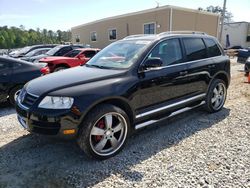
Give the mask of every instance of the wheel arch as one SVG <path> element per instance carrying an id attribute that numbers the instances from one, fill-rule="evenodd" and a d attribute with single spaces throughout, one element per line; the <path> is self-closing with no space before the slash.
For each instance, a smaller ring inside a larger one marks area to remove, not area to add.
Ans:
<path id="1" fill-rule="evenodd" d="M 226 87 L 228 88 L 230 83 L 230 77 L 229 76 L 226 72 L 221 71 L 217 73 L 216 73 L 211 80 L 210 85 L 212 82 L 212 80 L 217 79 L 221 79 L 222 80 L 226 83 Z"/>
<path id="2" fill-rule="evenodd" d="M 91 111 L 99 105 L 104 104 L 110 104 L 118 107 L 125 111 L 129 118 L 131 126 L 133 127 L 135 116 L 134 110 L 133 109 L 126 99 L 121 97 L 113 97 L 111 98 L 106 98 L 98 101 L 93 104 L 83 113 L 81 118 L 81 122 L 85 121 L 84 120 Z"/>

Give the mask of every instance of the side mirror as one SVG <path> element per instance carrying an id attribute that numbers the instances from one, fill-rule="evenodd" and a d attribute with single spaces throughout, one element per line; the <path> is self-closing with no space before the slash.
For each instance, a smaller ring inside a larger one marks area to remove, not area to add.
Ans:
<path id="1" fill-rule="evenodd" d="M 162 58 L 153 57 L 155 58 L 150 58 L 145 61 L 142 65 L 142 70 L 157 69 L 161 67 L 163 63 L 161 59 Z"/>

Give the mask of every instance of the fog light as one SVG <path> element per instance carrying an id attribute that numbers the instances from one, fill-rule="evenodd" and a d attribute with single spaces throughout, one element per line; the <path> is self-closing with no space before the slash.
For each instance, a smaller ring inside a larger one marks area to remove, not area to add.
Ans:
<path id="1" fill-rule="evenodd" d="M 63 134 L 67 135 L 70 134 L 74 134 L 76 132 L 75 129 L 68 129 L 70 130 L 65 130 L 64 129 Z"/>

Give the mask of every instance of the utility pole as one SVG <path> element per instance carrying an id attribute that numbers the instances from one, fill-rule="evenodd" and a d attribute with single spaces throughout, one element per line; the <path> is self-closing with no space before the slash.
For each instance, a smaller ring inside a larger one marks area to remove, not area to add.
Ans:
<path id="1" fill-rule="evenodd" d="M 220 31 L 219 40 L 222 44 L 222 35 L 224 23 L 225 14 L 226 8 L 226 0 L 224 0 L 223 9 L 221 20 L 221 28 Z"/>

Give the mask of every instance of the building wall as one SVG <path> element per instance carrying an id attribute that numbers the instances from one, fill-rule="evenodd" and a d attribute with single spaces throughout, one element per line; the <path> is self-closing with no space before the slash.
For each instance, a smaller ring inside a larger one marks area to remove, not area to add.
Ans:
<path id="1" fill-rule="evenodd" d="M 250 42 L 247 42 L 248 28 L 248 22 L 234 22 L 236 23 L 224 24 L 223 28 L 222 37 L 222 42 L 221 42 L 224 48 L 226 48 L 226 35 L 229 35 L 229 40 L 230 44 L 229 48 L 235 46 L 241 46 L 245 48 L 250 46 Z"/>
<path id="2" fill-rule="evenodd" d="M 108 30 L 114 28 L 117 30 L 117 40 L 122 39 L 123 38 L 129 35 L 142 34 L 143 32 L 143 24 L 152 22 L 156 23 L 156 33 L 159 33 L 170 30 L 170 25 L 171 9 L 168 5 L 167 7 L 151 9 L 150 11 L 143 11 L 136 13 L 129 14 L 115 17 L 94 22 L 80 26 L 72 27 L 72 42 L 75 43 L 75 37 L 78 36 L 80 37 L 80 43 L 89 44 L 93 47 L 103 48 L 116 40 L 110 41 L 109 39 Z M 197 10 L 192 11 L 184 9 L 179 10 L 172 7 L 172 30 L 193 30 L 203 31 L 214 36 L 217 36 L 218 20 L 218 15 L 214 14 L 204 14 L 206 13 L 195 11 Z M 90 40 L 90 32 L 97 31 L 97 41 L 94 42 Z"/>

